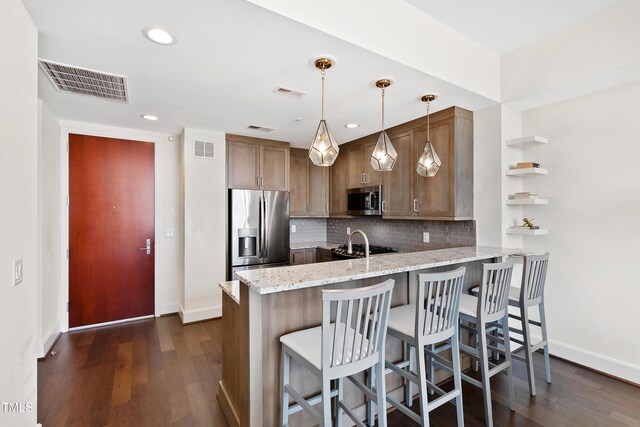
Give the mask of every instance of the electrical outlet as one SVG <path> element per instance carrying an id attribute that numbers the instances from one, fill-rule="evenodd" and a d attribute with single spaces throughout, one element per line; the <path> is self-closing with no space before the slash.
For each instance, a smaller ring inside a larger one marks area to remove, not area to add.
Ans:
<path id="1" fill-rule="evenodd" d="M 351 234 L 351 230 L 350 227 L 347 227 L 346 230 L 346 234 L 349 235 Z"/>
<path id="2" fill-rule="evenodd" d="M 20 259 L 13 262 L 13 286 L 17 286 L 19 284 L 23 281 L 23 261 L 24 260 Z"/>
<path id="3" fill-rule="evenodd" d="M 294 233 L 296 232 L 296 225 L 294 224 L 295 225 L 291 225 L 291 232 Z"/>
<path id="4" fill-rule="evenodd" d="M 423 243 L 429 243 L 429 232 L 423 232 Z"/>

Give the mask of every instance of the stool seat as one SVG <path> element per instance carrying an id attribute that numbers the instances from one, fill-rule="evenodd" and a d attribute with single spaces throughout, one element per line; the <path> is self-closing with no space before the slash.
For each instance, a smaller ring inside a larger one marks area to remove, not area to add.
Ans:
<path id="1" fill-rule="evenodd" d="M 281 343 L 285 345 L 310 363 L 320 371 L 322 367 L 322 326 L 316 327 L 294 332 L 283 336 L 280 339 Z M 371 346 L 368 339 L 364 338 L 361 333 L 356 333 L 353 328 L 348 327 L 346 333 L 346 341 L 349 349 L 345 355 L 346 359 L 343 363 L 342 357 L 345 340 L 341 339 L 337 341 L 337 350 L 335 353 L 333 347 L 333 342 L 329 342 L 331 355 L 336 354 L 336 365 L 341 365 L 352 361 L 356 361 L 360 359 L 360 348 L 365 349 L 366 354 L 370 354 Z M 339 327 L 338 336 L 345 337 L 345 324 L 340 322 Z M 352 354 L 351 345 L 355 333 L 356 345 L 355 355 Z M 335 324 L 330 324 L 330 335 L 334 336 Z M 330 362 L 333 366 L 333 357 L 331 357 Z M 358 345 L 362 342 L 362 346 Z M 370 351 L 366 351 L 367 347 Z"/>
<path id="2" fill-rule="evenodd" d="M 399 334 L 409 337 L 414 337 L 415 333 L 415 321 L 416 309 L 415 305 L 403 305 L 391 309 L 389 313 L 388 328 L 388 334 L 395 336 Z"/>
<path id="3" fill-rule="evenodd" d="M 459 308 L 460 314 L 466 315 L 471 317 L 475 317 L 477 313 L 477 307 L 478 301 L 477 297 L 470 295 L 466 294 L 462 294 L 460 300 L 460 306 Z"/>

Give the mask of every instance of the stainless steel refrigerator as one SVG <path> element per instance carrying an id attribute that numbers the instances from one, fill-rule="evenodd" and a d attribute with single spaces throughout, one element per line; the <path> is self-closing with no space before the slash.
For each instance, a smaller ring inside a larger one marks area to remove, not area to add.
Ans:
<path id="1" fill-rule="evenodd" d="M 289 192 L 283 191 L 270 191 L 229 189 L 229 246 L 228 250 L 229 266 L 228 273 L 230 280 L 236 271 L 254 268 L 262 268 L 289 264 Z"/>

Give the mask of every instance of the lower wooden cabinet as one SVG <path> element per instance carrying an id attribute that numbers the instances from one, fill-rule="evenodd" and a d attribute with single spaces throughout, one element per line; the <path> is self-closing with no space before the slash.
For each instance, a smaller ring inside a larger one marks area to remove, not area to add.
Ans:
<path id="1" fill-rule="evenodd" d="M 290 265 L 298 265 L 314 263 L 316 262 L 316 248 L 305 248 L 303 249 L 291 249 Z"/>

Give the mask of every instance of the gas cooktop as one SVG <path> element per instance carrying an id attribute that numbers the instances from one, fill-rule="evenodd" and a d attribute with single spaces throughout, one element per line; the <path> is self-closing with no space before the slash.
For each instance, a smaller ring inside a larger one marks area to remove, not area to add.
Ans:
<path id="1" fill-rule="evenodd" d="M 365 257 L 365 244 L 352 244 L 352 253 L 348 255 L 348 245 L 342 245 L 337 248 L 333 248 L 332 251 L 334 258 L 341 258 L 345 259 L 350 258 L 360 258 Z M 374 245 L 369 247 L 370 256 L 371 255 L 387 253 L 396 252 L 395 250 L 389 247 L 377 246 Z"/>

